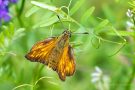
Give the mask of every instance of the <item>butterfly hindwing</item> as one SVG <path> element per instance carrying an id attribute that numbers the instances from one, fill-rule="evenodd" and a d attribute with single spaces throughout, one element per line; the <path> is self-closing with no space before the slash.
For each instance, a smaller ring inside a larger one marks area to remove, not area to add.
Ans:
<path id="1" fill-rule="evenodd" d="M 49 38 L 43 41 L 39 42 L 34 45 L 30 51 L 25 57 L 31 61 L 36 62 L 40 62 L 46 64 L 48 64 L 48 59 L 47 58 L 50 52 L 55 45 L 56 39 L 56 37 L 51 37 L 53 38 Z"/>
<path id="2" fill-rule="evenodd" d="M 68 46 L 64 47 L 64 49 L 58 64 L 57 71 L 57 72 L 59 75 L 60 79 L 64 81 L 66 78 L 66 76 L 70 76 L 74 74 L 75 70 L 75 60 L 73 55 L 73 51 L 70 45 L 66 45 Z"/>

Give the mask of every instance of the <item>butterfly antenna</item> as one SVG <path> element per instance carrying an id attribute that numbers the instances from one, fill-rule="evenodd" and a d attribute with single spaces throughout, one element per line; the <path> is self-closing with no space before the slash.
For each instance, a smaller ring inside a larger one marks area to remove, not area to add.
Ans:
<path id="1" fill-rule="evenodd" d="M 75 34 L 90 34 L 88 32 L 84 32 L 82 33 L 72 33 Z"/>
<path id="2" fill-rule="evenodd" d="M 63 28 L 65 29 L 65 27 L 60 18 L 58 14 L 57 16 Z"/>

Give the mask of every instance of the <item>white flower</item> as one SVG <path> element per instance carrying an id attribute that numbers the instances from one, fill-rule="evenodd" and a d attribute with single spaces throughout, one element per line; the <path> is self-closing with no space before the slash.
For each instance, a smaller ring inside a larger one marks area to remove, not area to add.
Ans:
<path id="1" fill-rule="evenodd" d="M 126 13 L 126 14 L 129 18 L 133 17 L 133 10 L 132 12 L 129 8 L 127 12 Z"/>
<path id="2" fill-rule="evenodd" d="M 102 76 L 102 72 L 100 68 L 99 67 L 95 67 L 95 71 L 91 74 L 92 80 L 90 80 L 94 83 L 97 83 L 95 82 L 99 81 L 100 77 Z"/>
<path id="3" fill-rule="evenodd" d="M 109 90 L 110 78 L 106 75 L 104 75 L 102 70 L 98 67 L 95 67 L 95 71 L 91 74 L 92 79 L 91 80 L 92 84 L 93 82 L 94 84 L 98 90 Z"/>
<path id="4" fill-rule="evenodd" d="M 128 28 L 129 27 L 130 28 L 134 26 L 134 24 L 132 22 L 128 21 L 126 23 Z"/>

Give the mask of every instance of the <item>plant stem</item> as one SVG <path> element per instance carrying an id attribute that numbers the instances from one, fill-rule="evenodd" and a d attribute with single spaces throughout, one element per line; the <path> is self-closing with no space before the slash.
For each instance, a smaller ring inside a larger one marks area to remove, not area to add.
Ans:
<path id="1" fill-rule="evenodd" d="M 17 15 L 21 16 L 22 13 L 24 8 L 25 2 L 25 0 L 22 0 L 20 9 L 19 10 L 19 14 Z"/>
<path id="2" fill-rule="evenodd" d="M 19 23 L 21 27 L 24 26 L 20 16 L 17 16 Z"/>
<path id="3" fill-rule="evenodd" d="M 133 64 L 132 72 L 128 82 L 127 81 L 126 89 L 124 90 L 130 90 L 131 89 L 131 85 L 134 79 L 135 73 L 135 65 Z"/>
<path id="4" fill-rule="evenodd" d="M 21 16 L 24 8 L 25 2 L 25 0 L 22 0 L 20 8 L 19 8 L 17 17 L 20 24 L 20 26 L 24 26 L 22 19 L 21 21 Z"/>

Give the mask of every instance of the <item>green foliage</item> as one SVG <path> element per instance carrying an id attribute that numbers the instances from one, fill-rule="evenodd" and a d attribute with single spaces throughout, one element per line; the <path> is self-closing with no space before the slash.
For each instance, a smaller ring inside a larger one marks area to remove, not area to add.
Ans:
<path id="1" fill-rule="evenodd" d="M 121 0 L 109 1 L 101 0 L 103 1 L 95 0 L 64 0 L 42 0 L 34 1 L 24 0 L 20 0 L 15 7 L 10 7 L 11 13 L 13 17 L 10 22 L 0 26 L 0 89 L 3 90 L 98 90 L 132 90 L 135 88 L 134 84 L 135 70 L 135 60 L 134 62 L 135 54 L 134 56 L 135 50 L 135 1 L 128 2 L 128 0 L 123 1 Z M 70 40 L 70 44 L 72 45 L 76 59 L 76 71 L 74 75 L 70 77 L 67 77 L 65 82 L 62 82 L 54 71 L 46 67 L 47 66 L 40 63 L 36 63 L 26 60 L 25 55 L 35 43 L 45 39 L 49 37 L 62 35 L 61 34 L 65 29 L 69 29 L 72 33 Z M 90 34 L 74 34 L 77 33 L 83 33 L 87 32 Z M 58 14 L 60 18 L 60 21 L 57 16 Z M 128 7 L 131 10 L 127 10 Z"/>
<path id="2" fill-rule="evenodd" d="M 20 38 L 20 37 L 24 36 L 24 33 L 23 33 L 25 29 L 24 28 L 20 28 L 16 30 L 14 25 L 12 24 L 14 23 L 9 23 L 8 27 L 3 25 L 1 28 L 0 39 L 1 37 L 0 42 L 0 51 L 1 55 L 5 55 L 4 54 L 9 52 L 6 52 L 8 48 L 15 40 Z"/>

